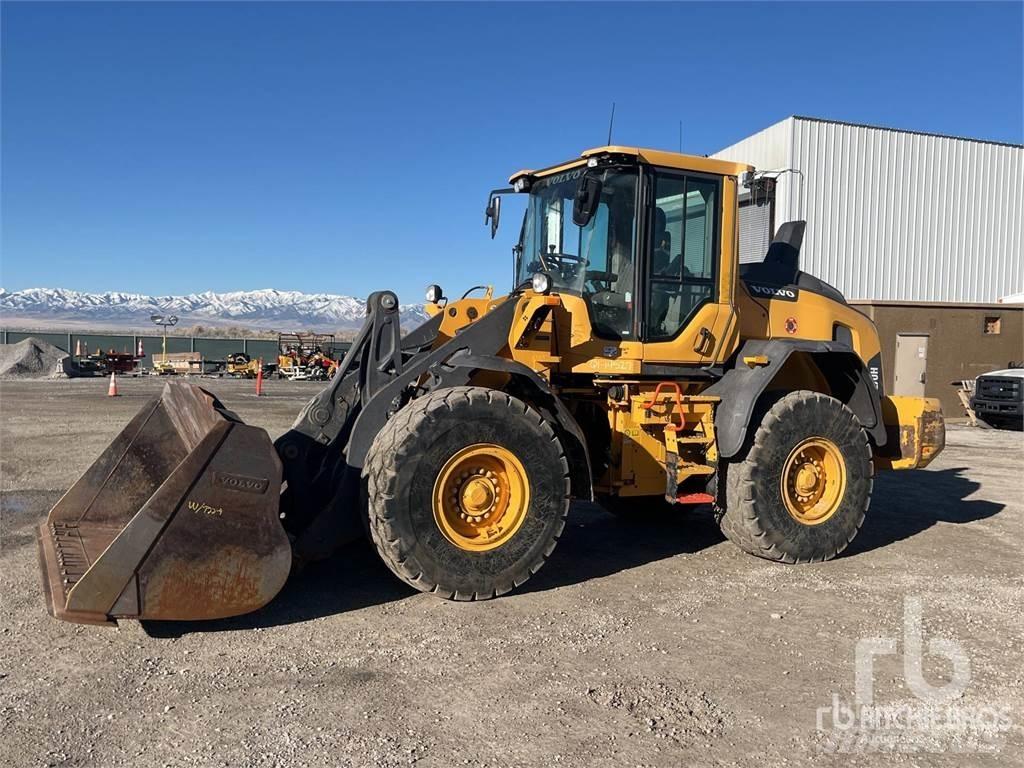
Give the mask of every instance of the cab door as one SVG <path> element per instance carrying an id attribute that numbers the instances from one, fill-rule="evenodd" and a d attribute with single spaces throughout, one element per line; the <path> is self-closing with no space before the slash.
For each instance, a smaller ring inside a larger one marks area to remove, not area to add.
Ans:
<path id="1" fill-rule="evenodd" d="M 733 178 L 656 168 L 649 178 L 644 274 L 645 278 L 642 329 L 644 363 L 652 374 L 671 375 L 675 366 L 682 375 L 690 367 L 721 363 L 735 348 L 738 332 L 733 299 L 734 281 L 736 184 Z"/>

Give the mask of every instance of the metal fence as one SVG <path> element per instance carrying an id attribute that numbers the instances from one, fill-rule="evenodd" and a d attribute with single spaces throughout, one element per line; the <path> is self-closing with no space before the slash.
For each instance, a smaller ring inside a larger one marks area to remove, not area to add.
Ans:
<path id="1" fill-rule="evenodd" d="M 84 354 L 87 347 L 89 354 L 98 350 L 131 353 L 136 351 L 141 339 L 145 356 L 139 365 L 152 368 L 154 355 L 158 359 L 162 352 L 162 336 L 144 335 L 88 333 L 53 331 L 28 331 L 0 329 L 0 343 L 12 344 L 31 337 L 45 341 L 73 355 L 80 342 Z M 198 352 L 204 360 L 222 361 L 231 353 L 244 352 L 255 358 L 262 358 L 267 362 L 276 360 L 278 353 L 278 341 L 271 339 L 215 338 L 176 336 L 168 335 L 167 340 L 167 353 Z M 352 344 L 336 340 L 331 351 L 336 359 L 345 353 Z"/>

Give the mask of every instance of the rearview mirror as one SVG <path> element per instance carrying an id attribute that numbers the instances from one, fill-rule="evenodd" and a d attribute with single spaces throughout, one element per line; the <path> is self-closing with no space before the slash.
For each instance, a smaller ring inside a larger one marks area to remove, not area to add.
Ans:
<path id="1" fill-rule="evenodd" d="M 573 223 L 582 228 L 588 225 L 599 205 L 602 189 L 602 182 L 598 176 L 591 174 L 585 174 L 579 181 L 573 201 Z"/>
<path id="2" fill-rule="evenodd" d="M 489 201 L 488 206 L 485 212 L 485 223 L 490 223 L 490 235 L 493 240 L 499 227 L 501 204 L 501 197 L 493 194 Z"/>

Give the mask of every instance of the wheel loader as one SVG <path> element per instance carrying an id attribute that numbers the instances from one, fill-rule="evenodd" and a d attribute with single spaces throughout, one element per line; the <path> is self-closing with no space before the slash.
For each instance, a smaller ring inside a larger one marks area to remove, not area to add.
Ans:
<path id="1" fill-rule="evenodd" d="M 236 352 L 227 354 L 224 365 L 224 372 L 233 377 L 251 379 L 256 379 L 261 369 L 266 373 L 273 373 L 277 368 L 276 364 L 264 365 L 262 358 L 253 358 L 246 352 Z"/>
<path id="2" fill-rule="evenodd" d="M 938 400 L 887 395 L 883 390 L 878 331 L 835 288 L 798 269 L 804 222 L 782 224 L 761 263 L 738 264 L 738 197 L 759 178 L 749 165 L 646 149 L 605 145 L 555 167 L 521 171 L 489 196 L 486 217 L 494 237 L 504 196 L 520 195 L 526 208 L 513 258 L 514 281 L 505 296 L 474 289 L 451 301 L 436 284 L 427 290 L 429 320 L 403 334 L 397 296 L 386 289 L 368 296 L 365 323 L 332 380 L 303 408 L 292 428 L 273 443 L 263 430 L 246 425 L 209 393 L 194 385 L 171 383 L 139 413 L 53 509 L 38 533 L 48 608 L 58 618 L 79 622 L 214 619 L 256 610 L 272 599 L 296 566 L 330 555 L 352 537 L 368 536 L 388 569 L 415 589 L 458 600 L 492 599 L 522 585 L 553 555 L 573 499 L 595 500 L 617 515 L 679 514 L 679 505 L 709 504 L 726 537 L 750 554 L 787 564 L 833 559 L 855 538 L 868 510 L 874 470 L 924 468 L 944 447 L 944 424 Z"/>

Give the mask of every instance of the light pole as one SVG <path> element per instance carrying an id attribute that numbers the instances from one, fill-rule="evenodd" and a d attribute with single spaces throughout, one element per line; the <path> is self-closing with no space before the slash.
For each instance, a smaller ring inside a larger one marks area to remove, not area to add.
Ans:
<path id="1" fill-rule="evenodd" d="M 179 319 L 177 316 L 171 315 L 168 316 L 153 314 L 150 320 L 162 328 L 162 368 L 165 368 L 167 364 L 167 348 L 167 328 L 176 325 Z"/>

